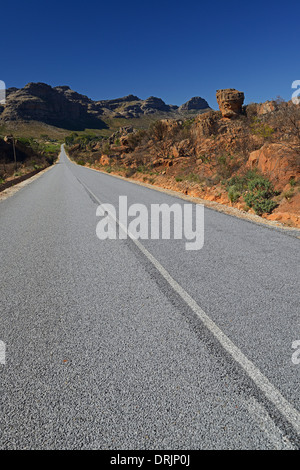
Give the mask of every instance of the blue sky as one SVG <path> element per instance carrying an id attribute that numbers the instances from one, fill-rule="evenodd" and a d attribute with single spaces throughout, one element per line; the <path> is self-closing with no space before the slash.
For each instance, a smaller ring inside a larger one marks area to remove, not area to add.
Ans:
<path id="1" fill-rule="evenodd" d="M 259 102 L 274 98 L 279 95 L 290 100 L 292 82 L 300 78 L 300 63 L 298 50 L 300 46 L 300 1 L 256 1 L 249 2 L 231 1 L 187 1 L 183 2 L 156 0 L 150 2 L 134 1 L 95 2 L 57 1 L 46 2 L 18 0 L 1 6 L 1 36 L 3 41 L 0 79 L 5 81 L 7 85 L 21 87 L 30 82 L 42 81 L 52 85 L 68 85 L 73 89 L 94 99 L 109 99 L 133 93 L 144 99 L 151 95 L 160 97 L 169 104 L 181 104 L 194 96 L 203 96 L 213 108 L 217 107 L 215 89 L 231 87 L 244 91 L 246 102 Z"/>

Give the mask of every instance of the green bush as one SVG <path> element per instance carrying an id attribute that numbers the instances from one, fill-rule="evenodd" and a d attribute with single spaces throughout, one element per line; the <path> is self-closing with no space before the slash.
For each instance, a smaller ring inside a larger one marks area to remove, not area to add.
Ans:
<path id="1" fill-rule="evenodd" d="M 189 129 L 191 128 L 195 121 L 195 118 L 192 118 L 184 120 L 183 125 L 184 128 Z"/>
<path id="2" fill-rule="evenodd" d="M 229 179 L 226 184 L 226 188 L 228 192 L 228 196 L 231 201 L 236 202 L 242 195 L 249 208 L 253 208 L 258 215 L 262 215 L 264 213 L 270 213 L 278 204 L 271 199 L 277 194 L 270 181 L 255 170 L 249 170 L 243 175 L 236 175 Z"/>
<path id="3" fill-rule="evenodd" d="M 245 174 L 241 175 L 236 175 L 232 177 L 226 182 L 225 183 L 227 191 L 228 191 L 230 187 L 234 186 L 238 192 L 239 191 L 241 193 L 245 192 L 248 188 L 249 181 L 250 181 L 256 178 L 260 174 L 255 170 L 248 170 Z"/>
<path id="4" fill-rule="evenodd" d="M 255 117 L 254 116 L 251 126 L 251 131 L 253 135 L 256 135 L 261 137 L 267 140 L 268 139 L 273 135 L 274 131 L 274 129 L 267 124 L 262 122 L 259 118 Z"/>
<path id="5" fill-rule="evenodd" d="M 271 213 L 277 205 L 271 198 L 276 195 L 271 182 L 262 176 L 258 176 L 248 182 L 248 192 L 244 195 L 244 199 L 247 205 L 255 210 L 256 214 L 261 215 L 264 213 Z"/>
<path id="6" fill-rule="evenodd" d="M 235 185 L 233 185 L 229 187 L 228 192 L 228 196 L 231 202 L 235 202 L 240 198 L 241 194 L 241 193 Z"/>
<path id="7" fill-rule="evenodd" d="M 149 170 L 148 169 L 145 165 L 139 165 L 136 170 L 138 172 L 143 173 Z"/>

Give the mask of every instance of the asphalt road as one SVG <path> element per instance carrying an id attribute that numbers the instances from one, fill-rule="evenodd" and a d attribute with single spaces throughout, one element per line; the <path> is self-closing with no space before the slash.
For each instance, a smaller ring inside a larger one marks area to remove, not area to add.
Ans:
<path id="1" fill-rule="evenodd" d="M 149 207 L 153 203 L 185 203 L 181 199 L 76 165 L 69 161 L 63 151 L 59 163 L 40 177 L 0 204 L 1 263 L 0 282 L 0 340 L 6 344 L 6 364 L 0 364 L 0 449 L 299 449 L 300 366 L 292 362 L 292 343 L 300 339 L 299 310 L 299 239 L 275 229 L 265 227 L 205 208 L 205 242 L 200 251 L 185 251 L 184 240 L 99 240 L 96 235 L 98 201 L 118 205 L 118 195 L 126 195 L 129 203 L 142 203 Z"/>

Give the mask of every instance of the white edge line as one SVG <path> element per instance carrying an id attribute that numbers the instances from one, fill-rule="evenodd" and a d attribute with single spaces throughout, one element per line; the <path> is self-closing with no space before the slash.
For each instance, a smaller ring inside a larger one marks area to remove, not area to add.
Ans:
<path id="1" fill-rule="evenodd" d="M 156 259 L 127 229 L 113 214 L 107 211 L 108 214 L 112 219 L 123 230 L 139 249 L 154 266 L 169 284 L 172 288 L 186 303 L 200 319 L 205 326 L 215 337 L 223 347 L 244 370 L 256 385 L 273 404 L 277 409 L 293 427 L 298 434 L 300 434 L 300 412 L 292 406 L 269 380 L 263 374 L 242 352 L 204 311 L 196 302 L 172 277 L 168 272 Z M 95 195 L 82 181 L 81 183 L 100 205 L 102 203 Z"/>

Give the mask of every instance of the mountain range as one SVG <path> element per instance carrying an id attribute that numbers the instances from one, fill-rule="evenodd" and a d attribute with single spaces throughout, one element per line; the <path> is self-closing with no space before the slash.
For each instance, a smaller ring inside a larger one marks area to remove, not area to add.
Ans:
<path id="1" fill-rule="evenodd" d="M 44 83 L 29 83 L 22 88 L 7 88 L 5 105 L 0 104 L 0 122 L 17 121 L 37 121 L 67 129 L 78 129 L 91 128 L 100 129 L 108 126 L 106 121 L 119 118 L 126 119 L 138 119 L 145 116 L 155 119 L 164 118 L 185 118 L 208 111 L 210 108 L 206 100 L 200 97 L 193 97 L 187 102 L 180 106 L 166 104 L 162 99 L 151 96 L 144 100 L 134 95 L 130 95 L 116 99 L 95 101 L 70 89 L 70 86 L 58 86 L 52 87 Z"/>

